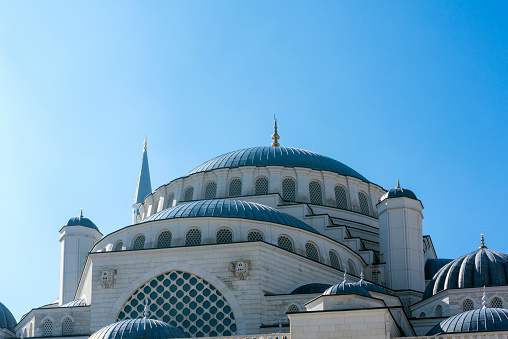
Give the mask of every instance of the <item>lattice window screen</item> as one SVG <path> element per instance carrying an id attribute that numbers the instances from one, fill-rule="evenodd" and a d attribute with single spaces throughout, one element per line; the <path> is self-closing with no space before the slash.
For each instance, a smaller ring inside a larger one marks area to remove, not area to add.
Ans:
<path id="1" fill-rule="evenodd" d="M 174 199 L 174 193 L 173 193 L 168 196 L 166 204 L 166 208 L 173 207 Z"/>
<path id="2" fill-rule="evenodd" d="M 310 243 L 306 243 L 305 245 L 306 253 L 306 257 L 314 261 L 319 261 L 319 256 L 317 248 L 314 244 Z"/>
<path id="3" fill-rule="evenodd" d="M 232 231 L 228 229 L 219 229 L 216 234 L 216 243 L 220 244 L 231 243 L 232 243 L 233 239 Z"/>
<path id="4" fill-rule="evenodd" d="M 264 241 L 264 238 L 262 233 L 258 231 L 250 231 L 248 234 L 248 241 Z"/>
<path id="5" fill-rule="evenodd" d="M 46 319 L 43 324 L 43 336 L 53 336 L 53 323 L 50 319 Z"/>
<path id="6" fill-rule="evenodd" d="M 217 184 L 216 182 L 211 182 L 207 184 L 205 191 L 205 199 L 214 199 L 216 198 Z"/>
<path id="7" fill-rule="evenodd" d="M 330 260 L 330 264 L 333 268 L 340 269 L 341 269 L 341 264 L 340 259 L 337 253 L 335 252 L 330 250 L 329 253 Z"/>
<path id="8" fill-rule="evenodd" d="M 463 311 L 466 312 L 464 311 L 469 311 L 474 309 L 474 304 L 471 300 L 467 299 L 463 302 Z"/>
<path id="9" fill-rule="evenodd" d="M 426 318 L 426 314 L 423 312 L 421 312 L 419 316 L 419 318 Z"/>
<path id="10" fill-rule="evenodd" d="M 264 194 L 268 194 L 268 187 L 269 189 L 268 183 L 268 179 L 264 177 L 259 177 L 261 178 L 257 178 L 255 184 L 255 194 L 258 195 Z"/>
<path id="11" fill-rule="evenodd" d="M 145 236 L 143 235 L 141 235 L 137 237 L 133 243 L 133 250 L 137 250 L 144 249 L 145 243 Z"/>
<path id="12" fill-rule="evenodd" d="M 353 264 L 352 260 L 348 260 L 348 273 L 353 274 L 351 275 L 356 275 L 356 269 L 354 263 Z"/>
<path id="13" fill-rule="evenodd" d="M 320 183 L 316 181 L 310 181 L 309 184 L 309 188 L 310 202 L 313 204 L 321 205 L 323 204 L 322 195 L 322 188 Z"/>
<path id="14" fill-rule="evenodd" d="M 157 248 L 167 248 L 171 246 L 172 236 L 172 235 L 171 231 L 164 231 L 160 233 L 157 240 Z"/>
<path id="15" fill-rule="evenodd" d="M 113 251 L 121 251 L 123 247 L 123 243 L 124 242 L 121 241 L 117 242 L 113 249 Z"/>
<path id="16" fill-rule="evenodd" d="M 370 212 L 369 205 L 367 197 L 363 192 L 359 192 L 358 195 L 360 206 L 360 211 L 361 213 L 366 215 L 370 215 Z"/>
<path id="17" fill-rule="evenodd" d="M 491 304 L 491 308 L 503 308 L 503 303 L 501 299 L 496 297 L 493 300 L 492 298 Z"/>
<path id="18" fill-rule="evenodd" d="M 443 310 L 441 305 L 438 305 L 435 310 L 436 317 L 442 317 L 443 315 Z"/>
<path id="19" fill-rule="evenodd" d="M 193 200 L 194 188 L 192 187 L 188 187 L 190 188 L 186 189 L 184 196 L 184 201 L 191 201 Z"/>
<path id="20" fill-rule="evenodd" d="M 185 245 L 188 246 L 193 246 L 200 245 L 201 243 L 201 230 L 197 229 L 190 229 L 186 234 Z"/>
<path id="21" fill-rule="evenodd" d="M 279 236 L 278 239 L 278 246 L 281 248 L 285 249 L 285 250 L 293 252 L 293 246 L 291 241 L 288 237 L 284 236 Z"/>
<path id="22" fill-rule="evenodd" d="M 296 201 L 296 185 L 295 180 L 294 180 L 290 178 L 287 178 L 283 180 L 282 185 L 282 194 L 283 200 L 288 201 Z"/>
<path id="23" fill-rule="evenodd" d="M 64 336 L 73 334 L 73 323 L 71 319 L 67 318 L 62 322 L 62 335 Z"/>
<path id="24" fill-rule="evenodd" d="M 335 186 L 334 191 L 335 191 L 336 207 L 342 209 L 348 209 L 347 198 L 347 194 L 345 188 L 341 186 Z"/>
<path id="25" fill-rule="evenodd" d="M 229 197 L 234 197 L 239 196 L 241 195 L 242 187 L 242 181 L 239 179 L 234 179 L 230 182 L 229 187 Z"/>
<path id="26" fill-rule="evenodd" d="M 300 311 L 298 307 L 299 306 L 293 305 L 292 305 L 288 308 L 287 313 L 296 313 Z"/>

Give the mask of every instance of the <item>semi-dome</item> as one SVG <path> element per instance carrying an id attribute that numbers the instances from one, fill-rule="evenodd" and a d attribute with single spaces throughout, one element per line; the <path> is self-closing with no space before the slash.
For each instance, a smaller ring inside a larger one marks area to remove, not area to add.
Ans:
<path id="1" fill-rule="evenodd" d="M 234 168 L 248 166 L 264 167 L 269 166 L 300 167 L 333 172 L 341 175 L 354 177 L 368 183 L 366 178 L 348 166 L 334 159 L 310 151 L 289 147 L 278 147 L 262 146 L 243 149 L 227 153 L 214 158 L 206 162 L 189 172 L 186 176 L 198 173 L 224 168 Z"/>
<path id="2" fill-rule="evenodd" d="M 81 216 L 71 218 L 64 226 L 64 227 L 69 226 L 82 226 L 95 229 L 95 230 L 99 231 L 98 227 L 89 219 L 83 216 L 82 211 L 80 215 Z"/>
<path id="3" fill-rule="evenodd" d="M 222 199 L 216 199 L 214 200 L 203 200 L 184 203 L 178 205 L 161 211 L 143 220 L 142 223 L 151 221 L 182 218 L 214 217 L 225 218 L 236 218 L 262 221 L 280 224 L 298 228 L 319 234 L 319 232 L 309 225 L 302 221 L 288 214 L 279 211 L 268 206 L 257 203 L 236 200 Z"/>
<path id="4" fill-rule="evenodd" d="M 344 281 L 339 284 L 334 285 L 325 290 L 322 295 L 326 296 L 327 295 L 352 295 L 352 294 L 369 297 L 372 297 L 370 293 L 357 283 L 349 283 L 344 277 Z"/>
<path id="5" fill-rule="evenodd" d="M 432 336 L 440 334 L 478 332 L 491 331 L 508 330 L 508 310 L 504 309 L 490 308 L 484 308 L 463 312 L 444 320 L 432 328 L 426 335 L 428 336 Z"/>
<path id="6" fill-rule="evenodd" d="M 434 276 L 427 286 L 425 290 L 423 298 L 426 299 L 438 293 L 443 290 L 450 289 L 508 285 L 508 255 L 494 251 L 482 246 L 477 250 L 454 260 L 442 267 Z"/>
<path id="7" fill-rule="evenodd" d="M 397 198 L 403 197 L 408 198 L 415 199 L 413 200 L 418 200 L 416 196 L 411 190 L 400 187 L 400 184 L 398 180 L 397 187 L 393 188 L 384 194 L 380 199 L 380 201 L 382 201 L 386 199 Z"/>
<path id="8" fill-rule="evenodd" d="M 167 323 L 158 320 L 142 318 L 143 319 L 130 319 L 119 321 L 104 327 L 93 334 L 89 339 L 157 339 L 180 338 L 187 338 L 191 337 L 181 330 Z"/>
<path id="9" fill-rule="evenodd" d="M 17 323 L 14 317 L 10 311 L 5 305 L 0 302 L 0 328 L 8 329 L 12 332 L 16 331 L 15 330 L 15 327 Z"/>
<path id="10" fill-rule="evenodd" d="M 386 290 L 385 290 L 380 286 L 370 282 L 364 280 L 363 277 L 363 273 L 362 271 L 360 281 L 353 283 L 361 287 L 365 290 L 369 292 L 371 291 L 379 293 L 387 294 Z"/>

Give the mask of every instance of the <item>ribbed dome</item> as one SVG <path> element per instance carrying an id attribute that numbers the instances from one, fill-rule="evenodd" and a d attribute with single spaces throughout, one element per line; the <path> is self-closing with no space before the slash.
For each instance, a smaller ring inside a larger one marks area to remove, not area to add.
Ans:
<path id="1" fill-rule="evenodd" d="M 17 323 L 14 317 L 8 308 L 0 302 L 0 328 L 8 329 L 9 330 L 13 332 L 15 331 L 15 327 Z"/>
<path id="2" fill-rule="evenodd" d="M 387 294 L 386 290 L 385 290 L 380 286 L 370 282 L 363 280 L 363 276 L 361 279 L 361 280 L 353 284 L 356 284 L 361 287 L 365 290 L 369 292 L 371 291 L 379 293 Z"/>
<path id="3" fill-rule="evenodd" d="M 508 255 L 488 249 L 484 247 L 454 260 L 442 267 L 434 276 L 427 286 L 423 298 L 428 298 L 443 290 L 450 289 L 490 286 L 497 286 L 508 285 Z"/>
<path id="4" fill-rule="evenodd" d="M 89 219 L 85 217 L 84 218 L 82 214 L 80 216 L 69 219 L 69 221 L 63 226 L 82 226 L 92 228 L 97 230 L 98 231 L 99 231 L 98 227 Z"/>
<path id="5" fill-rule="evenodd" d="M 460 313 L 445 320 L 444 320 L 432 328 L 426 335 L 431 336 L 443 333 L 459 333 L 476 332 L 491 331 L 508 330 L 508 310 L 504 309 L 490 308 L 483 308 Z"/>
<path id="6" fill-rule="evenodd" d="M 362 296 L 371 297 L 372 297 L 370 293 L 363 288 L 357 283 L 350 283 L 346 281 L 343 281 L 342 283 L 335 285 L 332 286 L 325 291 L 322 295 L 350 295 L 354 294 Z"/>
<path id="7" fill-rule="evenodd" d="M 380 201 L 382 201 L 386 199 L 403 197 L 410 198 L 416 200 L 418 200 L 416 196 L 411 190 L 402 188 L 400 187 L 396 187 L 385 193 L 380 199 Z"/>
<path id="8" fill-rule="evenodd" d="M 158 320 L 148 319 L 131 319 L 119 321 L 104 327 L 92 335 L 89 339 L 156 339 L 179 338 L 189 338 L 190 336 L 174 326 Z"/>
<path id="9" fill-rule="evenodd" d="M 262 146 L 258 147 L 248 148 L 227 153 L 212 159 L 206 162 L 189 172 L 186 176 L 201 172 L 205 172 L 222 168 L 232 168 L 248 166 L 253 166 L 262 167 L 269 166 L 300 167 L 321 170 L 337 173 L 341 175 L 354 177 L 368 183 L 368 180 L 350 167 L 336 160 L 310 151 L 289 147 L 278 147 Z"/>
<path id="10" fill-rule="evenodd" d="M 163 210 L 143 220 L 142 223 L 150 221 L 171 219 L 184 218 L 210 217 L 229 218 L 236 218 L 247 219 L 270 222 L 285 225 L 302 229 L 319 234 L 317 230 L 300 220 L 288 214 L 279 211 L 273 208 L 261 204 L 236 200 L 220 199 L 214 200 L 203 200 L 185 203 Z"/>

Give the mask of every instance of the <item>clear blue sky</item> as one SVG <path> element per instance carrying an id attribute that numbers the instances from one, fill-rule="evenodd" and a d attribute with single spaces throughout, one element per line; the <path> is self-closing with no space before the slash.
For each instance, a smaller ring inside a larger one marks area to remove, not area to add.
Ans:
<path id="1" fill-rule="evenodd" d="M 228 1 L 1 1 L 0 8 L 0 136 L 1 157 L 0 196 L 1 261 L 0 301 L 12 310 L 17 320 L 27 311 L 58 298 L 59 229 L 82 208 L 105 235 L 129 224 L 145 134 L 149 141 L 149 158 L 153 189 L 164 184 L 217 155 L 240 148 L 269 144 L 274 113 L 279 119 L 280 144 L 312 150 L 343 162 L 386 189 L 394 187 L 399 176 L 403 187 L 411 188 L 424 203 L 424 234 L 430 234 L 440 257 L 455 258 L 479 248 L 480 232 L 484 230 L 488 248 L 507 253 L 507 183 L 508 35 L 506 2 L 430 1 Z"/>

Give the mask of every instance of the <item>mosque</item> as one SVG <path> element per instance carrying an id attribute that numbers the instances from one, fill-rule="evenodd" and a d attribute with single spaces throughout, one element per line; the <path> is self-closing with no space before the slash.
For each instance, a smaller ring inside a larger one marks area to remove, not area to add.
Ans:
<path id="1" fill-rule="evenodd" d="M 380 338 L 508 338 L 508 282 L 508 255 L 486 248 L 483 238 L 478 249 L 465 249 L 464 255 L 454 260 L 439 258 L 430 237 L 422 234 L 423 204 L 411 190 L 398 186 L 387 191 L 340 161 L 306 150 L 280 146 L 276 121 L 271 145 L 237 150 L 216 157 L 152 191 L 149 171 L 146 139 L 143 147 L 142 162 L 132 212 L 132 223 L 105 236 L 90 219 L 82 215 L 69 220 L 60 230 L 61 257 L 59 299 L 53 303 L 31 309 L 17 321 L 5 305 L 0 303 L 0 338 L 44 337 L 110 339 L 218 338 L 229 339 Z"/>

